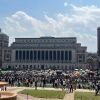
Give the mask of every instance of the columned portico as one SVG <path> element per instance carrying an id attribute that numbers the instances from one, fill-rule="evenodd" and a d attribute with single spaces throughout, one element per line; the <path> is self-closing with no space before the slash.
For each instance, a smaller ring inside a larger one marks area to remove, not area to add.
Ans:
<path id="1" fill-rule="evenodd" d="M 6 63 L 8 62 L 5 62 L 2 64 L 6 66 L 21 67 L 21 68 L 26 67 L 36 69 L 47 69 L 51 68 L 58 69 L 66 69 L 75 68 L 75 64 L 77 66 L 81 64 L 81 65 L 85 65 L 86 63 L 86 47 L 81 46 L 79 42 L 78 44 L 77 41 L 75 37 L 62 38 L 48 37 L 42 37 L 38 38 L 15 38 L 15 43 L 14 41 L 10 47 L 11 49 L 11 60 L 9 64 Z"/>
<path id="2" fill-rule="evenodd" d="M 75 52 L 73 52 L 70 50 L 29 50 L 31 49 L 27 50 L 29 49 L 25 50 L 21 49 L 19 50 L 14 50 L 12 53 L 12 55 L 15 55 L 15 60 L 13 59 L 15 61 L 20 62 L 24 61 L 29 62 L 34 62 L 38 61 L 39 62 L 43 61 L 48 62 L 54 62 L 52 61 L 57 62 L 59 62 L 57 63 L 62 62 L 70 62 L 74 61 L 75 62 L 74 60 L 75 56 Z"/>

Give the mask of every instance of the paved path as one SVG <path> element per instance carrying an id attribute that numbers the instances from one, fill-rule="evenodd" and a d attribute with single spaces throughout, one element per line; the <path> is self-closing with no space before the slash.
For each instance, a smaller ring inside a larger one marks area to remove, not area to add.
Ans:
<path id="1" fill-rule="evenodd" d="M 66 94 L 63 100 L 74 100 L 74 93 L 75 92 Z"/>
<path id="2" fill-rule="evenodd" d="M 95 92 L 95 90 L 83 89 L 77 89 L 76 92 Z"/>
<path id="3" fill-rule="evenodd" d="M 7 90 L 10 91 L 18 92 L 25 89 L 34 89 L 36 88 L 28 87 L 7 87 Z M 62 89 L 60 88 L 45 88 L 39 87 L 36 89 L 38 89 L 42 90 L 40 89 L 45 90 L 53 90 L 58 91 L 62 91 Z"/>

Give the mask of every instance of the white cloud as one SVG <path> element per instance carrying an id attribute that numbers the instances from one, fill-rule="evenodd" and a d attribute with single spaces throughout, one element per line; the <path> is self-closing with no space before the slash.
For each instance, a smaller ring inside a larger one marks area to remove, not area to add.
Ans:
<path id="1" fill-rule="evenodd" d="M 71 15 L 59 13 L 55 18 L 49 17 L 51 16 L 44 15 L 44 20 L 40 20 L 29 15 L 22 11 L 19 11 L 12 15 L 8 17 L 6 17 L 4 23 L 3 28 L 7 34 L 8 32 L 10 37 L 36 37 L 45 36 L 66 37 L 64 36 L 69 37 L 76 37 L 78 38 L 78 42 L 83 43 L 81 44 L 88 47 L 88 51 L 96 51 L 96 29 L 100 24 L 100 8 L 98 8 L 95 6 L 90 6 L 78 7 L 74 5 L 71 5 L 72 12 L 73 14 Z"/>
<path id="2" fill-rule="evenodd" d="M 67 2 L 64 2 L 64 5 L 65 7 L 69 5 L 68 4 Z"/>

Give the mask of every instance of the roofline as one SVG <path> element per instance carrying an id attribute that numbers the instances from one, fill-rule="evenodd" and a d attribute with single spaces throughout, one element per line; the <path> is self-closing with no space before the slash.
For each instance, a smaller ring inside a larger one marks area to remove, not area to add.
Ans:
<path id="1" fill-rule="evenodd" d="M 76 37 L 42 37 L 36 38 L 38 37 L 34 38 L 14 38 L 17 39 L 76 39 Z"/>

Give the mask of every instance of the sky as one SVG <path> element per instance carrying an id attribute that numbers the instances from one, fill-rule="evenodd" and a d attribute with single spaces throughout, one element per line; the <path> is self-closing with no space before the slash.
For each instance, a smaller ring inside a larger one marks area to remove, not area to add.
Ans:
<path id="1" fill-rule="evenodd" d="M 14 40 L 16 38 L 21 38 L 26 37 L 31 38 L 44 36 L 63 37 L 77 37 L 77 43 L 81 43 L 82 46 L 87 46 L 87 51 L 90 52 L 97 52 L 97 27 L 99 27 L 100 25 L 100 0 L 0 0 L 0 28 L 1 28 L 3 33 L 5 33 L 9 36 L 10 40 L 10 45 Z"/>

